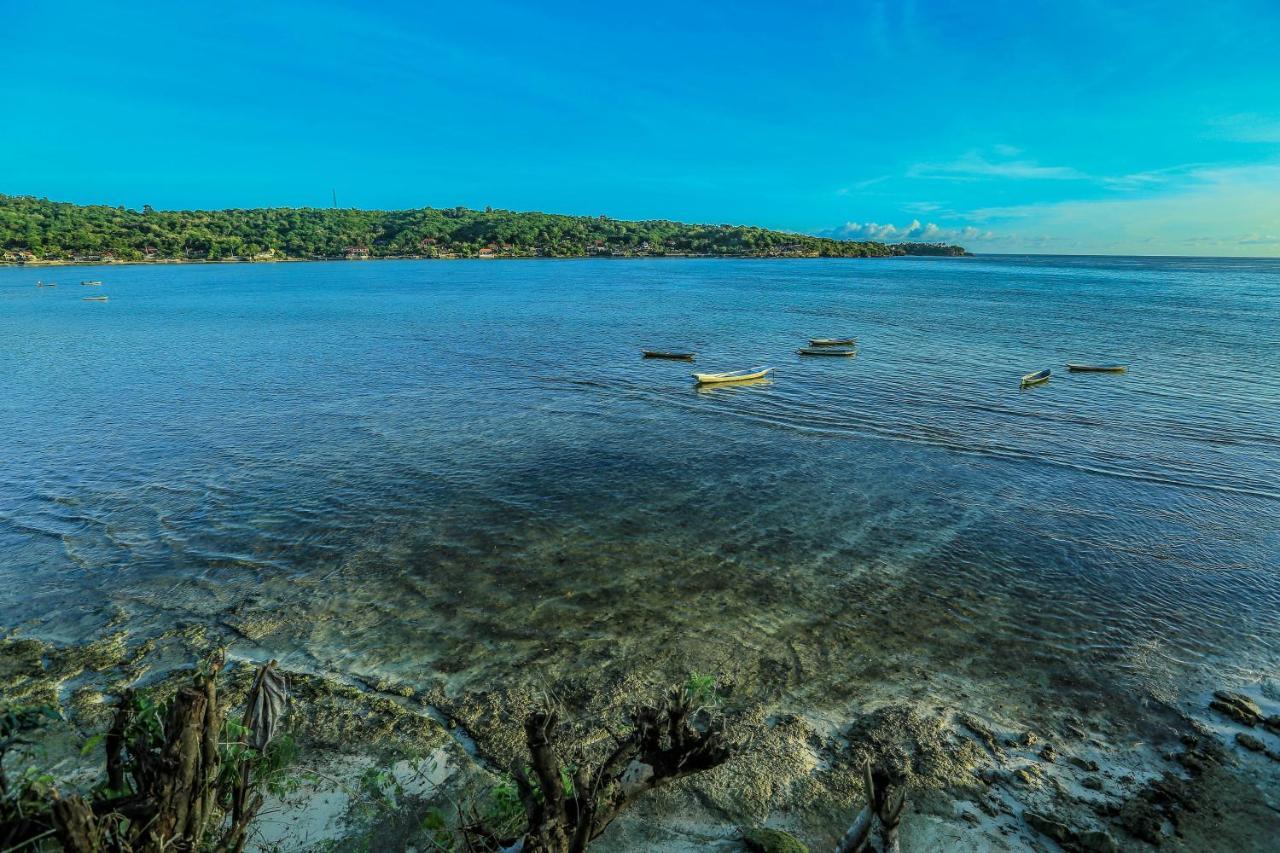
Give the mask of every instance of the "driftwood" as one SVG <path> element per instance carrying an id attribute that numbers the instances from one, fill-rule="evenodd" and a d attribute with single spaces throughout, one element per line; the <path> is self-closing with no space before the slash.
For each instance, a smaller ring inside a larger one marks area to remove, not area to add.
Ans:
<path id="1" fill-rule="evenodd" d="M 0 824 L 0 838 L 22 845 L 52 834 L 68 852 L 83 853 L 111 850 L 138 853 L 202 849 L 230 853 L 243 851 L 249 825 L 263 801 L 252 788 L 248 763 L 243 761 L 230 791 L 218 786 L 222 762 L 219 740 L 224 731 L 225 709 L 219 706 L 215 679 L 222 663 L 216 661 L 209 670 L 178 691 L 163 719 L 140 720 L 132 694 L 123 695 L 105 739 L 107 790 L 91 803 L 80 796 L 60 797 L 56 791 L 38 820 L 27 818 L 19 825 Z M 262 750 L 277 731 L 284 708 L 284 684 L 272 661 L 258 672 L 245 718 L 247 731 L 242 746 Z"/>
<path id="2" fill-rule="evenodd" d="M 534 713 L 524 721 L 532 780 L 522 767 L 513 771 L 528 825 L 523 837 L 506 849 L 535 853 L 581 853 L 636 797 L 667 782 L 716 767 L 728 760 L 736 749 L 726 738 L 721 721 L 694 709 L 690 697 L 678 689 L 660 706 L 638 708 L 632 716 L 633 731 L 617 741 L 614 751 L 595 769 L 581 765 L 574 774 L 571 793 L 565 789 L 562 766 L 552 742 L 558 719 L 554 713 Z"/>
<path id="3" fill-rule="evenodd" d="M 869 760 L 864 766 L 863 779 L 866 804 L 837 844 L 834 853 L 869 853 L 872 849 L 872 831 L 878 823 L 880 830 L 880 850 L 884 853 L 895 853 L 899 850 L 898 829 L 905 804 L 905 792 L 898 786 L 892 783 L 888 774 L 883 772 L 873 773 Z"/>

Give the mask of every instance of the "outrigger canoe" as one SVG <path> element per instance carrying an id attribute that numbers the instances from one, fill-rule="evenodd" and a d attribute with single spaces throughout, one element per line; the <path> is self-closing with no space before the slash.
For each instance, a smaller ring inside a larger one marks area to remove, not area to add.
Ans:
<path id="1" fill-rule="evenodd" d="M 88 297 L 83 297 L 82 300 L 87 301 L 104 302 L 109 300 L 107 296 L 90 296 Z"/>
<path id="2" fill-rule="evenodd" d="M 648 359 L 660 359 L 693 361 L 696 353 L 690 352 L 680 352 L 658 351 L 642 350 L 642 357 Z"/>
<path id="3" fill-rule="evenodd" d="M 798 355 L 811 356 L 854 356 L 858 353 L 856 349 L 816 348 L 801 348 L 796 351 Z"/>
<path id="4" fill-rule="evenodd" d="M 707 384 L 742 381 L 762 378 L 772 371 L 772 367 L 754 368 L 749 370 L 720 373 L 697 373 L 691 374 L 698 384 Z"/>
<path id="5" fill-rule="evenodd" d="M 852 346 L 856 344 L 856 338 L 833 339 L 822 338 L 808 340 L 810 347 L 824 347 L 847 346 Z"/>
<path id="6" fill-rule="evenodd" d="M 1021 379 L 1021 386 L 1024 387 L 1035 385 L 1048 381 L 1051 375 L 1051 369 L 1046 369 L 1025 375 Z"/>
<path id="7" fill-rule="evenodd" d="M 1097 372 L 1120 373 L 1126 372 L 1126 366 L 1117 364 L 1103 364 L 1099 365 L 1091 364 L 1067 363 L 1068 371 L 1077 372 Z"/>

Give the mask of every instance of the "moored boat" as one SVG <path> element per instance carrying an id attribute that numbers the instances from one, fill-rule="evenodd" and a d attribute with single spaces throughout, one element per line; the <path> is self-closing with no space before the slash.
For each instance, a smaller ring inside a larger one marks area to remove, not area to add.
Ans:
<path id="1" fill-rule="evenodd" d="M 693 361 L 696 354 L 692 352 L 682 352 L 664 351 L 642 350 L 642 357 L 648 359 L 661 359 L 674 360 Z"/>
<path id="2" fill-rule="evenodd" d="M 1047 368 L 1036 372 L 1025 375 L 1021 379 L 1020 385 L 1025 387 L 1042 383 L 1049 380 L 1051 374 L 1051 370 Z"/>
<path id="3" fill-rule="evenodd" d="M 97 280 L 87 280 L 79 282 L 83 286 L 101 286 L 103 281 Z"/>
<path id="4" fill-rule="evenodd" d="M 1068 370 L 1072 372 L 1093 372 L 1124 373 L 1127 369 L 1125 365 L 1115 364 L 1097 364 L 1067 363 Z"/>
<path id="5" fill-rule="evenodd" d="M 771 367 L 756 368 L 747 370 L 719 373 L 692 373 L 693 378 L 700 384 L 707 384 L 742 381 L 762 378 L 772 371 Z"/>
<path id="6" fill-rule="evenodd" d="M 856 344 L 856 338 L 842 338 L 840 339 L 826 338 L 809 339 L 809 347 L 824 347 L 847 346 L 852 346 Z"/>
<path id="7" fill-rule="evenodd" d="M 850 348 L 812 347 L 797 349 L 797 354 L 805 356 L 842 356 L 844 357 L 855 356 L 858 350 Z"/>
<path id="8" fill-rule="evenodd" d="M 82 297 L 82 301 L 86 301 L 103 302 L 108 301 L 109 298 L 106 296 L 90 296 L 86 297 Z"/>

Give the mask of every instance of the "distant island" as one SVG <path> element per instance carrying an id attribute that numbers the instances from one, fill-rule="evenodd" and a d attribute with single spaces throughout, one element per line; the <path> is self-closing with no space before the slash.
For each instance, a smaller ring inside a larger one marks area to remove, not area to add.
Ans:
<path id="1" fill-rule="evenodd" d="M 965 255 L 963 247 L 931 243 L 887 243 L 847 241 L 738 225 L 693 225 L 664 220 L 635 221 L 489 209 L 478 211 L 461 207 L 385 211 L 315 208 L 274 208 L 209 211 L 167 211 L 55 202 L 28 196 L 0 196 L 0 260 L 9 263 L 199 262 L 397 258 L 747 257 L 885 257 L 907 255 Z"/>

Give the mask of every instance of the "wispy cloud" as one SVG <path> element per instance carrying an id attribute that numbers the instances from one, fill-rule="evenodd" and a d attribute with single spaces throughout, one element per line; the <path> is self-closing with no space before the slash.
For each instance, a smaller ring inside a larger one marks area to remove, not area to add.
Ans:
<path id="1" fill-rule="evenodd" d="M 1001 251 L 1050 251 L 1116 253 L 1270 255 L 1280 254 L 1280 163 L 1245 166 L 1202 166 L 1184 169 L 1153 192 L 1093 199 L 1079 199 L 1037 204 L 973 209 L 962 214 L 967 221 L 977 223 L 996 234 L 986 245 Z M 1053 236 L 1037 238 L 1026 236 L 1032 233 Z"/>
<path id="2" fill-rule="evenodd" d="M 857 191 L 863 190 L 890 180 L 895 176 L 891 175 L 883 175 L 863 180 L 837 190 L 836 195 L 845 196 Z"/>
<path id="3" fill-rule="evenodd" d="M 956 180 L 977 180 L 987 178 L 1027 180 L 1079 181 L 1090 179 L 1089 175 L 1073 167 L 1041 164 L 1037 161 L 1018 157 L 1022 152 L 1011 146 L 1000 145 L 994 148 L 995 158 L 973 149 L 952 161 L 916 163 L 907 170 L 906 177 Z"/>
<path id="4" fill-rule="evenodd" d="M 965 240 L 970 242 L 994 239 L 994 233 L 971 226 L 948 228 L 932 223 L 922 224 L 917 218 L 908 224 L 900 226 L 890 224 L 847 222 L 839 226 L 819 232 L 819 236 L 851 240 L 871 240 L 890 243 L 911 241 L 932 242 Z"/>
<path id="5" fill-rule="evenodd" d="M 1070 166 L 1045 164 L 1023 156 L 1023 150 L 1009 145 L 994 145 L 990 155 L 974 149 L 951 161 L 932 163 L 919 163 L 909 167 L 905 177 L 962 181 L 977 181 L 991 179 L 1006 179 L 1016 181 L 1062 181 L 1089 184 L 1116 191 L 1137 191 L 1156 188 L 1192 174 L 1206 166 L 1200 163 L 1187 163 L 1164 168 L 1115 175 L 1095 174 Z"/>
<path id="6" fill-rule="evenodd" d="M 1280 143 L 1280 117 L 1262 115 L 1255 113 L 1242 113 L 1220 117 L 1212 122 L 1213 136 L 1238 142 L 1271 144 Z"/>

